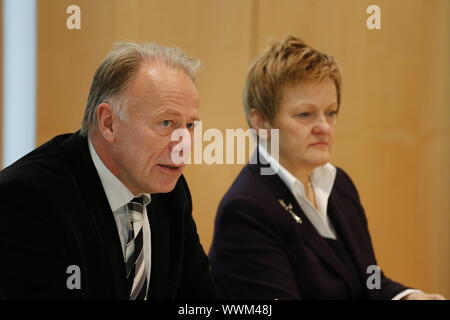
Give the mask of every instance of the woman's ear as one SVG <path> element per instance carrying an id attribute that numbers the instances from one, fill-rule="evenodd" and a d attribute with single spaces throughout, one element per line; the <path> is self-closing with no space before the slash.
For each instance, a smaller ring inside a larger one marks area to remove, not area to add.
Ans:
<path id="1" fill-rule="evenodd" d="M 266 129 L 265 124 L 263 117 L 259 111 L 254 108 L 253 108 L 249 110 L 248 117 L 249 121 L 252 128 L 253 129 L 258 132 L 259 129 Z"/>
<path id="2" fill-rule="evenodd" d="M 270 139 L 270 131 L 271 127 L 270 123 L 259 111 L 254 108 L 251 108 L 248 114 L 248 118 L 252 128 L 253 129 L 255 130 L 257 135 L 260 135 L 260 130 L 265 130 L 265 134 L 262 137 L 265 139 Z"/>

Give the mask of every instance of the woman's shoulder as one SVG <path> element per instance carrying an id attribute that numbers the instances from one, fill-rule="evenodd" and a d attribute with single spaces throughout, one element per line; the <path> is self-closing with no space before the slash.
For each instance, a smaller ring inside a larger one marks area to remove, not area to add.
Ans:
<path id="1" fill-rule="evenodd" d="M 221 200 L 218 207 L 216 217 L 216 225 L 221 227 L 224 223 L 229 226 L 238 224 L 251 229 L 264 230 L 267 234 L 287 236 L 288 232 L 292 226 L 291 217 L 287 215 L 280 204 L 278 194 L 289 191 L 280 190 L 282 183 L 277 175 L 261 175 L 258 167 L 252 167 L 252 165 L 248 165 L 243 168 Z"/>
<path id="2" fill-rule="evenodd" d="M 258 166 L 249 164 L 243 168 L 222 198 L 219 205 L 218 210 L 219 214 L 234 212 L 244 213 L 251 216 L 256 215 L 260 217 L 265 216 L 271 217 L 276 215 L 277 209 L 280 205 L 278 199 L 278 194 L 286 191 L 279 188 L 283 188 L 283 184 L 277 175 L 262 175 Z"/>
<path id="3" fill-rule="evenodd" d="M 354 183 L 349 174 L 345 170 L 341 168 L 336 166 L 336 176 L 335 181 L 333 187 L 333 191 L 338 193 L 342 195 L 345 195 L 359 202 L 360 200 L 358 192 L 356 187 Z"/>
<path id="4" fill-rule="evenodd" d="M 222 202 L 237 199 L 245 199 L 249 201 L 254 200 L 261 202 L 261 200 L 268 200 L 274 197 L 273 193 L 274 185 L 277 179 L 276 175 L 264 175 L 259 171 L 259 167 L 255 165 L 247 164 L 241 171 L 235 179 L 230 187 L 223 197 Z"/>

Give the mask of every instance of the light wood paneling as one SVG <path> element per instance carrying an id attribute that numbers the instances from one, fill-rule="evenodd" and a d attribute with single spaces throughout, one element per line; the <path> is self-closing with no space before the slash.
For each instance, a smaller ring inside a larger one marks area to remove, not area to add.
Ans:
<path id="1" fill-rule="evenodd" d="M 78 0 L 82 16 L 81 30 L 67 30 L 66 25 L 66 8 L 75 2 L 70 0 L 39 0 L 38 97 L 37 139 L 39 144 L 60 133 L 78 130 L 80 125 L 91 80 L 95 70 L 115 41 L 149 41 L 171 46 L 178 46 L 204 62 L 197 81 L 201 99 L 200 113 L 204 128 L 247 128 L 241 106 L 242 89 L 250 61 L 267 45 L 269 39 L 281 40 L 288 32 L 299 36 L 316 48 L 336 56 L 342 67 L 344 76 L 343 103 L 339 121 L 333 162 L 350 173 L 358 188 L 369 219 L 369 225 L 380 264 L 392 278 L 429 291 L 438 291 L 450 296 L 449 217 L 450 112 L 449 108 L 450 58 L 450 2 L 443 0 L 376 0 L 382 11 L 382 30 L 367 30 L 366 25 L 366 8 L 373 1 L 351 0 L 339 1 L 317 0 L 248 0 L 244 1 L 198 0 L 183 1 L 173 0 Z M 194 214 L 205 250 L 209 249 L 216 209 L 219 201 L 243 165 L 192 165 L 186 172 L 194 200 Z"/>
<path id="2" fill-rule="evenodd" d="M 379 263 L 390 277 L 428 291 L 438 291 L 449 295 L 449 212 L 448 146 L 450 141 L 448 96 L 450 67 L 449 62 L 449 1 L 406 0 L 402 1 L 362 1 L 358 0 L 336 1 L 303 1 L 287 0 L 277 1 L 276 7 L 271 0 L 261 0 L 259 6 L 258 43 L 260 49 L 266 46 L 269 38 L 281 39 L 288 33 L 298 35 L 314 47 L 335 56 L 340 63 L 343 71 L 343 104 L 339 118 L 333 162 L 349 172 L 357 186 L 367 213 L 370 228 Z M 381 7 L 382 30 L 370 30 L 366 28 L 366 9 L 372 3 Z"/>
<path id="3" fill-rule="evenodd" d="M 52 0 L 40 0 L 39 5 L 39 82 L 37 135 L 39 144 L 58 134 L 77 130 L 80 125 L 91 79 L 98 65 L 116 41 L 154 42 L 169 46 L 179 46 L 192 56 L 201 59 L 203 66 L 199 73 L 197 81 L 201 99 L 200 113 L 204 130 L 215 127 L 220 129 L 246 127 L 241 106 L 241 93 L 250 57 L 250 18 L 252 2 L 248 1 L 193 0 L 187 1 L 146 1 L 93 0 L 77 1 L 81 9 L 81 30 L 68 30 L 65 23 L 66 17 L 66 7 L 74 1 Z M 202 242 L 208 251 L 211 240 L 215 213 L 219 201 L 243 165 L 193 165 L 186 172 L 194 201 L 194 213 Z"/>
<path id="4" fill-rule="evenodd" d="M 57 134 L 79 130 L 91 80 L 97 67 L 117 39 L 114 33 L 114 26 L 118 13 L 113 5 L 116 1 L 105 0 L 85 1 L 76 1 L 81 9 L 81 30 L 69 30 L 66 26 L 66 8 L 74 2 L 67 0 L 46 0 L 38 2 L 38 79 L 37 144 L 41 144 Z"/>

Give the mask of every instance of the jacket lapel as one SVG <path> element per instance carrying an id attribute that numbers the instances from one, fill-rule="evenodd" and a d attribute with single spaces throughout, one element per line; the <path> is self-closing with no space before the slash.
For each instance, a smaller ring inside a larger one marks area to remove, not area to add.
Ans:
<path id="1" fill-rule="evenodd" d="M 148 295 L 149 299 L 168 299 L 164 290 L 168 285 L 169 268 L 170 236 L 170 228 L 168 215 L 165 207 L 158 194 L 152 194 L 152 202 L 147 206 L 147 210 L 151 232 L 152 249 L 151 254 L 151 271 Z"/>
<path id="2" fill-rule="evenodd" d="M 97 202 L 88 208 L 88 212 L 96 229 L 99 238 L 105 251 L 105 255 L 113 281 L 111 281 L 112 296 L 115 298 L 128 300 L 129 298 L 128 285 L 126 279 L 125 266 L 121 244 L 113 214 L 108 203 L 106 207 L 103 203 Z"/>
<path id="3" fill-rule="evenodd" d="M 359 272 L 359 276 L 362 277 L 365 270 L 361 270 L 358 266 L 363 266 L 364 264 L 363 257 L 361 257 L 361 253 L 364 249 L 360 248 L 360 246 L 365 244 L 364 235 L 359 235 L 358 232 L 363 229 L 355 227 L 355 224 L 359 222 L 354 221 L 354 217 L 358 215 L 356 214 L 351 215 L 350 212 L 357 209 L 348 206 L 348 202 L 342 201 L 342 197 L 335 192 L 332 192 L 329 199 L 328 212 L 331 220 L 338 234 L 343 242 L 346 246 Z"/>
<path id="4" fill-rule="evenodd" d="M 312 249 L 321 259 L 324 263 L 334 270 L 346 282 L 351 290 L 351 277 L 347 270 L 323 237 L 318 232 L 314 226 L 309 220 L 299 205 L 292 193 L 277 174 L 271 175 L 260 175 L 260 165 L 250 165 L 255 173 L 259 175 L 269 185 L 279 203 L 279 199 L 283 200 L 285 204 L 292 207 L 292 212 L 301 219 L 298 223 L 293 216 L 292 223 L 295 223 L 296 229 L 304 243 Z M 281 203 L 280 205 L 280 214 L 291 214 Z"/>
<path id="5" fill-rule="evenodd" d="M 87 140 L 76 133 L 63 142 L 63 146 L 69 154 L 69 158 L 83 198 L 88 213 L 87 218 L 90 219 L 102 248 L 104 248 L 104 259 L 106 265 L 109 270 L 104 270 L 105 274 L 109 274 L 111 278 L 106 277 L 108 283 L 109 293 L 112 298 L 124 299 L 128 299 L 129 295 L 125 272 L 125 267 L 122 248 L 115 221 L 105 193 L 99 177 L 89 152 Z M 89 279 L 94 282 L 96 278 L 105 278 L 104 274 L 91 275 Z M 89 250 L 88 246 L 85 250 Z"/>

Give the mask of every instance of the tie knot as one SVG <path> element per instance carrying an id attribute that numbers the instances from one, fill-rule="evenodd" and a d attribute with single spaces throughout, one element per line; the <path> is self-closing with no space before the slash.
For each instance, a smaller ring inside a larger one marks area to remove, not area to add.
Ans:
<path id="1" fill-rule="evenodd" d="M 141 197 L 137 197 L 130 201 L 127 205 L 129 210 L 135 212 L 142 214 L 143 214 L 144 209 L 143 202 L 143 196 L 139 196 Z"/>

